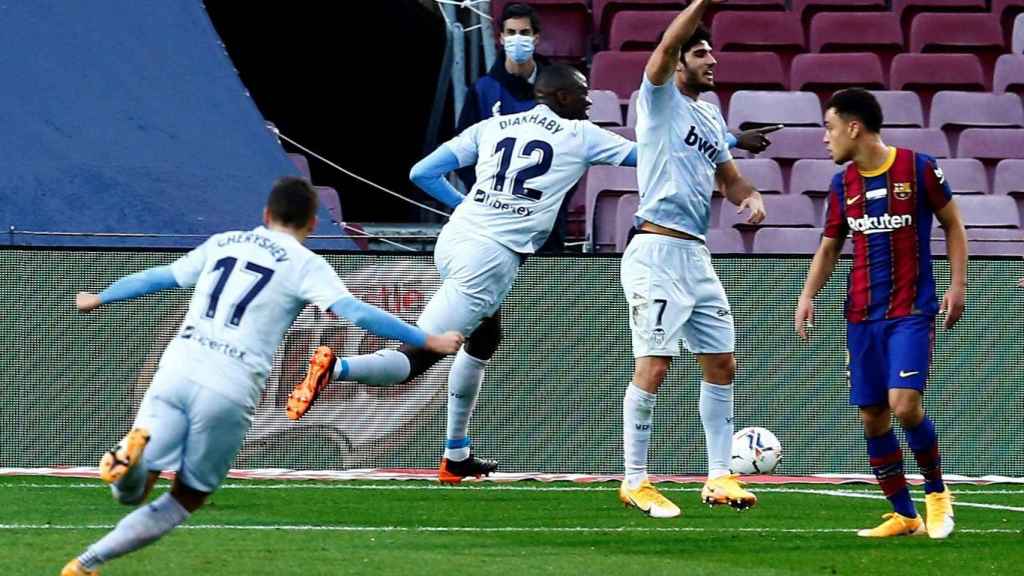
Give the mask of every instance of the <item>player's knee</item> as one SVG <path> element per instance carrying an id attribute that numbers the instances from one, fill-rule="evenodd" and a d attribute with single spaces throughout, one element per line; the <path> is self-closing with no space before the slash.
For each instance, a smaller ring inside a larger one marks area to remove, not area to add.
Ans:
<path id="1" fill-rule="evenodd" d="M 737 365 L 734 354 L 718 355 L 710 357 L 704 363 L 704 376 L 706 381 L 716 384 L 726 385 L 732 383 L 735 377 Z"/>
<path id="2" fill-rule="evenodd" d="M 860 406 L 860 413 L 866 434 L 870 437 L 879 435 L 887 431 L 890 423 L 890 408 L 886 405 L 878 405 L 874 406 Z"/>
<path id="3" fill-rule="evenodd" d="M 916 427 L 923 418 L 923 410 L 918 402 L 902 402 L 893 406 L 893 413 L 900 421 L 904 427 Z"/>
<path id="4" fill-rule="evenodd" d="M 493 356 L 501 342 L 502 338 L 502 331 L 499 312 L 492 316 L 483 320 L 480 325 L 473 332 L 466 341 L 465 348 L 466 353 L 476 358 L 484 361 L 488 360 Z"/>
<path id="5" fill-rule="evenodd" d="M 637 360 L 636 366 L 634 372 L 634 384 L 645 390 L 657 390 L 667 374 L 670 366 L 670 359 L 659 357 L 642 357 Z"/>
<path id="6" fill-rule="evenodd" d="M 193 488 L 184 483 L 180 478 L 176 478 L 171 489 L 171 494 L 178 503 L 190 513 L 194 512 L 203 506 L 210 493 Z"/>
<path id="7" fill-rule="evenodd" d="M 409 361 L 410 369 L 406 382 L 411 381 L 425 372 L 444 357 L 437 353 L 403 344 L 398 350 L 407 357 Z"/>
<path id="8" fill-rule="evenodd" d="M 144 502 L 149 491 L 144 487 L 134 492 L 121 491 L 112 486 L 112 492 L 116 501 L 123 505 L 130 506 L 135 506 Z"/>

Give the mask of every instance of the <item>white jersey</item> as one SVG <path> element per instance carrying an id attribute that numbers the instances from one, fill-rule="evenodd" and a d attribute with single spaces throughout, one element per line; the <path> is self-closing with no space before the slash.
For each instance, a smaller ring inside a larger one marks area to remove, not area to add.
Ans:
<path id="1" fill-rule="evenodd" d="M 661 86 L 654 86 L 644 73 L 638 97 L 636 127 L 638 155 L 637 173 L 640 196 L 637 218 L 704 239 L 709 224 L 711 195 L 716 186 L 715 176 L 718 165 L 732 160 L 726 140 L 727 127 L 718 106 L 683 95 L 671 79 Z"/>
<path id="2" fill-rule="evenodd" d="M 181 287 L 196 286 L 179 334 L 171 341 L 160 362 L 174 368 L 195 367 L 197 381 L 248 407 L 255 408 L 271 368 L 273 356 L 286 331 L 308 302 L 326 310 L 340 299 L 351 295 L 332 267 L 320 256 L 313 253 L 293 237 L 261 226 L 249 231 L 232 231 L 214 235 L 201 245 L 171 264 L 170 269 Z"/>
<path id="3" fill-rule="evenodd" d="M 518 253 L 531 254 L 541 247 L 550 233 L 565 196 L 593 163 L 620 165 L 634 148 L 633 143 L 586 120 L 570 120 L 560 117 L 545 105 L 541 104 L 526 112 L 490 118 L 474 125 L 446 144 L 464 167 L 476 163 L 476 184 L 452 215 L 451 224 L 488 237 Z"/>

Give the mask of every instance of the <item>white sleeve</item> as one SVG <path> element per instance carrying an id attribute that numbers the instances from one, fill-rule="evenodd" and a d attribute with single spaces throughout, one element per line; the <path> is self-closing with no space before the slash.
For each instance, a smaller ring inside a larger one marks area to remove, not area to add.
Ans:
<path id="1" fill-rule="evenodd" d="M 302 299 L 315 305 L 322 310 L 327 311 L 329 307 L 342 298 L 352 295 L 327 261 L 320 256 L 316 255 L 306 263 L 301 272 L 298 289 L 298 294 Z"/>
<path id="2" fill-rule="evenodd" d="M 207 256 L 207 247 L 213 240 L 213 236 L 203 243 L 175 261 L 170 266 L 171 271 L 176 281 L 180 287 L 191 287 L 195 286 L 205 267 Z"/>
<path id="3" fill-rule="evenodd" d="M 723 145 L 715 159 L 715 164 L 722 164 L 733 160 L 730 149 L 728 145 L 728 140 L 729 130 L 719 107 L 715 107 L 717 116 L 721 129 Z"/>
<path id="4" fill-rule="evenodd" d="M 638 110 L 638 123 L 643 118 L 649 126 L 655 127 L 662 126 L 669 126 L 673 108 L 672 104 L 678 92 L 672 76 L 662 86 L 656 86 L 649 80 L 645 71 L 642 75 L 642 81 L 639 92 L 637 104 Z"/>
<path id="5" fill-rule="evenodd" d="M 582 121 L 586 161 L 590 164 L 597 164 L 620 165 L 634 148 L 636 144 L 615 133 L 604 129 L 588 121 Z"/>
<path id="6" fill-rule="evenodd" d="M 485 120 L 471 126 L 445 144 L 458 160 L 461 166 L 470 166 L 476 164 L 478 156 L 478 150 L 479 136 L 482 126 L 486 120 Z"/>

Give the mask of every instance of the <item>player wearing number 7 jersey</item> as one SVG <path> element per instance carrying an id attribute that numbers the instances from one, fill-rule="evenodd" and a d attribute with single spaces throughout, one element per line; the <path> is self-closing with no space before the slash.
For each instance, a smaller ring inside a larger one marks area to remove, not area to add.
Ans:
<path id="1" fill-rule="evenodd" d="M 120 502 L 134 506 L 145 500 L 161 470 L 175 470 L 176 477 L 170 492 L 126 516 L 112 531 L 66 565 L 61 576 L 96 574 L 98 565 L 149 544 L 183 522 L 220 485 L 241 446 L 269 372 L 273 356 L 289 326 L 308 303 L 347 318 L 366 330 L 441 354 L 454 353 L 464 340 L 457 332 L 435 337 L 353 297 L 328 263 L 301 244 L 316 226 L 317 195 L 307 181 L 286 177 L 274 185 L 264 212 L 265 227 L 217 234 L 175 262 L 122 278 L 98 295 L 81 291 L 76 298 L 77 309 L 87 313 L 105 304 L 175 287 L 195 287 L 183 324 L 161 358 L 160 365 L 144 397 L 131 432 L 100 461 L 100 473 Z"/>
<path id="2" fill-rule="evenodd" d="M 589 104 L 587 79 L 574 68 L 555 64 L 542 70 L 536 83 L 537 106 L 530 111 L 484 120 L 443 145 L 413 168 L 410 178 L 431 195 L 456 209 L 440 233 L 435 250 L 435 261 L 443 282 L 418 319 L 418 325 L 426 331 L 455 330 L 469 335 L 465 346 L 459 351 L 449 372 L 447 437 L 439 471 L 439 481 L 453 484 L 465 477 L 487 475 L 498 467 L 494 460 L 480 459 L 471 454 L 468 425 L 483 378 L 485 366 L 499 344 L 501 333 L 499 308 L 510 290 L 522 260 L 542 245 L 549 234 L 564 198 L 592 164 L 635 166 L 635 144 L 586 120 Z M 372 385 L 392 385 L 417 377 L 439 360 L 442 356 L 417 346 L 405 345 L 398 349 L 336 360 L 328 348 L 318 350 L 304 385 L 330 373 L 336 378 Z M 455 169 L 476 164 L 476 185 L 464 198 L 444 180 L 444 175 Z"/>

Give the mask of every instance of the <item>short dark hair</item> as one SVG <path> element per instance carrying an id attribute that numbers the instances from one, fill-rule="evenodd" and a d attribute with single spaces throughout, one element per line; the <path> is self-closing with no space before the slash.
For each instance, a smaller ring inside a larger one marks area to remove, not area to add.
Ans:
<path id="1" fill-rule="evenodd" d="M 861 88 L 848 88 L 836 92 L 825 102 L 824 110 L 834 109 L 836 114 L 845 117 L 854 117 L 861 121 L 866 129 L 870 132 L 876 133 L 880 132 L 884 119 L 881 107 L 876 98 L 868 90 Z"/>
<path id="2" fill-rule="evenodd" d="M 578 78 L 582 73 L 577 69 L 565 64 L 553 64 L 541 68 L 535 83 L 536 91 L 543 94 L 552 94 L 560 90 L 565 90 L 573 88 L 578 85 Z"/>
<path id="3" fill-rule="evenodd" d="M 319 203 L 317 194 L 310 183 L 305 179 L 294 177 L 283 177 L 275 182 L 267 201 L 267 207 L 272 219 L 281 224 L 293 228 L 301 228 L 307 225 L 317 212 Z"/>
<path id="4" fill-rule="evenodd" d="M 701 22 L 699 22 L 697 27 L 689 39 L 681 45 L 680 56 L 681 61 L 687 52 L 702 41 L 706 41 L 710 45 L 712 45 L 712 39 L 710 30 Z"/>
<path id="5" fill-rule="evenodd" d="M 539 18 L 532 7 L 524 3 L 512 3 L 506 5 L 503 9 L 500 22 L 501 22 L 502 31 L 504 31 L 505 22 L 510 19 L 519 18 L 529 18 L 532 29 L 535 35 L 541 31 L 541 27 Z"/>

